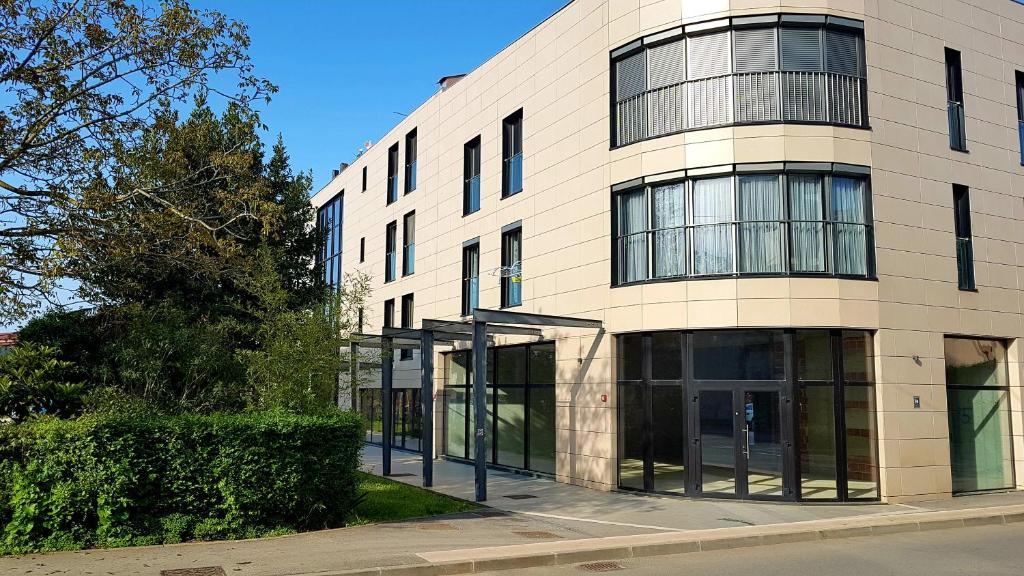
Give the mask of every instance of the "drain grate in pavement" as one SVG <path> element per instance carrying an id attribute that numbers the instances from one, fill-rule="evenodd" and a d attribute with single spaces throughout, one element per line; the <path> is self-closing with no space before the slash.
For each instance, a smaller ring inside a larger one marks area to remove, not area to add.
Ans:
<path id="1" fill-rule="evenodd" d="M 590 572 L 608 572 L 621 570 L 625 569 L 622 565 L 616 562 L 606 561 L 596 562 L 582 564 L 578 565 L 578 568 L 583 571 Z"/>
<path id="2" fill-rule="evenodd" d="M 516 500 L 520 500 L 531 499 L 537 498 L 537 496 L 528 494 L 515 494 L 509 495 L 504 496 L 504 498 Z"/>
<path id="3" fill-rule="evenodd" d="M 558 539 L 562 538 L 562 537 L 553 533 L 545 531 L 513 531 L 512 533 L 526 538 L 535 539 Z"/>
<path id="4" fill-rule="evenodd" d="M 411 477 L 416 475 L 412 473 L 393 473 L 387 476 L 387 477 L 391 478 L 406 477 Z"/>
<path id="5" fill-rule="evenodd" d="M 161 570 L 160 576 L 226 576 L 224 569 L 219 566 L 214 566 L 210 567 L 203 567 L 165 570 Z"/>

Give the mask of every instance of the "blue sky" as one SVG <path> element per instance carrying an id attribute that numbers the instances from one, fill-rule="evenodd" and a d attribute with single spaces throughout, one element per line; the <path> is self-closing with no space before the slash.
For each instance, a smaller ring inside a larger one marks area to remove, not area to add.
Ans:
<path id="1" fill-rule="evenodd" d="M 250 52 L 258 74 L 271 80 L 281 88 L 270 104 L 261 108 L 262 119 L 269 129 L 266 140 L 271 141 L 282 132 L 295 170 L 314 170 L 314 192 L 328 181 L 332 170 L 342 161 L 351 161 L 365 140 L 376 141 L 401 119 L 395 112 L 409 113 L 436 91 L 436 81 L 443 75 L 467 73 L 564 5 L 568 0 L 296 0 L 287 2 L 266 0 L 193 0 L 193 6 L 215 9 L 249 25 L 252 44 Z"/>

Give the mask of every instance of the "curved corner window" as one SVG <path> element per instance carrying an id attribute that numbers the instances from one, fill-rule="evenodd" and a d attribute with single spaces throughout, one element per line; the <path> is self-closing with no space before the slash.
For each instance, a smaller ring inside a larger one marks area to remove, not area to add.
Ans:
<path id="1" fill-rule="evenodd" d="M 833 17 L 798 15 L 777 15 L 768 17 L 736 18 L 719 30 L 692 32 L 680 29 L 643 38 L 612 52 L 613 88 L 613 143 L 615 147 L 687 130 L 734 124 L 773 123 L 816 123 L 858 127 L 867 127 L 866 71 L 862 22 Z"/>
<path id="2" fill-rule="evenodd" d="M 869 183 L 864 167 L 789 164 L 776 169 L 759 165 L 753 173 L 740 164 L 734 172 L 663 182 L 639 183 L 614 192 L 615 230 L 614 274 L 616 285 L 663 279 L 732 276 L 811 275 L 865 278 L 874 277 L 872 222 Z"/>

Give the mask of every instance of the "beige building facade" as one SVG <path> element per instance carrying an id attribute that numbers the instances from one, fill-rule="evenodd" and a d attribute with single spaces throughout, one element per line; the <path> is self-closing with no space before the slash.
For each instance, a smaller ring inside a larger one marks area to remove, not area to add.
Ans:
<path id="1" fill-rule="evenodd" d="M 478 307 L 602 320 L 603 330 L 546 328 L 541 345 L 526 337 L 497 337 L 487 428 L 492 463 L 592 488 L 757 499 L 913 502 L 984 490 L 1024 489 L 1024 165 L 1024 5 L 1007 0 L 574 0 L 467 75 L 453 79 L 323 187 L 312 199 L 333 242 L 320 257 L 333 284 L 355 270 L 372 275 L 373 293 L 363 312 L 363 333 L 379 333 L 383 326 L 419 327 L 423 318 L 458 321 Z M 417 438 L 419 354 L 404 354 L 394 362 L 401 445 L 459 459 L 471 433 L 465 354 L 458 345 L 435 354 L 434 446 L 420 447 Z M 372 382 L 354 398 L 371 419 L 381 400 Z"/>

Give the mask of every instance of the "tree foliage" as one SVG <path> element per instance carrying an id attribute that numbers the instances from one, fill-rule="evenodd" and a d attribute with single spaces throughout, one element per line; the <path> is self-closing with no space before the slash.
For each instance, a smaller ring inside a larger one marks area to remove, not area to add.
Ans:
<path id="1" fill-rule="evenodd" d="M 239 193 L 197 204 L 180 203 L 179 192 L 223 177 L 224 163 L 232 164 L 237 158 L 211 157 L 208 165 L 166 174 L 154 174 L 146 163 L 124 161 L 160 148 L 160 128 L 173 120 L 172 106 L 217 92 L 245 111 L 253 100 L 266 98 L 277 88 L 255 75 L 248 53 L 249 39 L 246 26 L 214 11 L 193 9 L 185 0 L 166 0 L 157 6 L 122 0 L 0 0 L 0 87 L 5 93 L 0 119 L 0 321 L 23 318 L 54 291 L 57 280 L 70 274 L 69 259 L 99 240 L 113 240 L 136 225 L 167 232 L 163 242 L 132 245 L 135 257 L 148 262 L 166 261 L 167 255 L 196 256 L 216 245 L 222 239 L 243 236 L 255 225 L 266 225 L 274 215 L 264 215 L 254 197 Z M 175 250 L 167 250 L 167 242 L 177 242 Z M 140 223 L 132 220 L 139 213 L 144 215 Z"/>
<path id="2" fill-rule="evenodd" d="M 57 350 L 53 347 L 24 342 L 0 357 L 0 416 L 19 421 L 35 415 L 47 414 L 66 417 L 75 415 L 82 409 L 82 398 L 85 387 L 81 382 L 72 382 L 65 379 L 73 365 L 69 362 L 58 358 Z"/>

